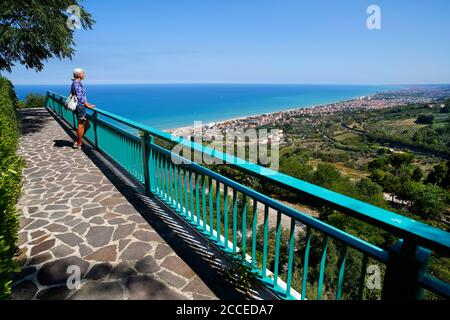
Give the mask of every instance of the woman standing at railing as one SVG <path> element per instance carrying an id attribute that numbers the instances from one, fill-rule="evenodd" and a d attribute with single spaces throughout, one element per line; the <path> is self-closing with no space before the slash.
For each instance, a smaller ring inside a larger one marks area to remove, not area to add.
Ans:
<path id="1" fill-rule="evenodd" d="M 85 73 L 83 69 L 77 68 L 73 71 L 73 80 L 71 88 L 71 93 L 77 97 L 77 106 L 75 112 L 78 120 L 77 135 L 77 141 L 75 141 L 73 147 L 76 148 L 80 148 L 82 144 L 82 139 L 87 130 L 90 128 L 89 122 L 86 118 L 86 107 L 91 109 L 96 106 L 87 102 L 86 93 L 81 81 L 85 79 Z"/>

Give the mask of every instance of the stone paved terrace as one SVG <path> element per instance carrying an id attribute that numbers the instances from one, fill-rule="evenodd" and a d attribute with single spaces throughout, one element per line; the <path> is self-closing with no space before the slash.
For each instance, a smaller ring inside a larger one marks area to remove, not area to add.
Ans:
<path id="1" fill-rule="evenodd" d="M 156 198 L 143 196 L 140 187 L 114 166 L 98 152 L 89 146 L 81 150 L 71 149 L 74 133 L 45 109 L 21 110 L 22 127 L 19 152 L 26 161 L 27 166 L 24 172 L 23 194 L 19 202 L 20 218 L 19 246 L 22 254 L 17 258 L 22 266 L 22 271 L 14 275 L 12 299 L 246 299 L 223 275 L 224 266 L 228 264 L 222 254 L 194 231 Z M 66 284 L 69 276 L 66 269 L 71 265 L 77 265 L 81 271 L 81 286 L 77 289 L 69 289 Z M 260 288 L 254 292 L 257 298 L 267 299 L 268 293 Z"/>

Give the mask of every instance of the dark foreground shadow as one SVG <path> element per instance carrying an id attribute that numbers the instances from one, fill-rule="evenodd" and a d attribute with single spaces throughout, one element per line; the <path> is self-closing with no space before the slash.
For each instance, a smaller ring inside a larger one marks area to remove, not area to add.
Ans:
<path id="1" fill-rule="evenodd" d="M 17 112 L 19 117 L 20 123 L 20 132 L 22 135 L 26 134 L 30 134 L 42 131 L 48 121 L 52 121 L 51 117 L 49 117 L 49 114 L 46 109 L 42 108 L 34 108 L 32 109 L 18 109 Z"/>
<path id="2" fill-rule="evenodd" d="M 74 143 L 73 141 L 65 140 L 54 140 L 54 146 L 59 148 L 63 148 L 68 147 L 72 148 Z"/>
<path id="3" fill-rule="evenodd" d="M 129 202 L 141 215 L 182 260 L 184 260 L 199 277 L 219 299 L 236 300 L 250 299 L 247 295 L 226 280 L 224 264 L 230 264 L 231 260 L 205 238 L 196 230 L 158 199 L 153 196 L 148 197 L 143 194 L 143 187 L 133 179 L 130 175 L 114 165 L 107 156 L 97 150 L 87 142 L 83 150 L 90 159 Z M 273 299 L 277 297 L 257 284 L 258 292 L 253 292 L 254 296 L 264 299 Z M 71 128 L 59 118 L 53 117 L 73 140 L 75 135 Z M 59 141 L 61 145 L 65 146 L 65 142 Z"/>

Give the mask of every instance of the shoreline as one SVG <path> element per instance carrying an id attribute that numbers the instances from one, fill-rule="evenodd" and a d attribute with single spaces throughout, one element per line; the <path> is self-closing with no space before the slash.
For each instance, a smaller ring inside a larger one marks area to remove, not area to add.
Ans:
<path id="1" fill-rule="evenodd" d="M 330 105 L 335 104 L 349 102 L 357 100 L 357 97 L 343 100 L 339 100 L 325 104 L 318 104 L 301 106 L 293 107 L 289 109 L 281 110 L 270 112 L 261 113 L 250 115 L 237 117 L 214 121 L 209 121 L 208 124 L 203 124 L 202 128 L 209 125 L 209 124 L 214 123 L 212 127 L 229 122 L 247 120 L 267 116 L 272 116 L 278 114 L 294 112 L 302 110 L 310 110 L 320 108 L 324 108 Z M 162 130 L 169 133 L 181 130 L 187 130 L 192 128 L 195 126 L 182 126 L 184 127 L 179 127 Z M 380 92 L 375 93 L 375 94 L 367 96 L 359 96 L 362 97 L 373 97 Z"/>
<path id="2" fill-rule="evenodd" d="M 401 88 L 401 89 L 378 91 L 370 95 L 356 97 L 317 105 L 295 107 L 281 111 L 277 111 L 239 117 L 207 123 L 195 128 L 200 128 L 202 132 L 206 130 L 213 129 L 219 130 L 255 128 L 262 125 L 277 125 L 289 123 L 292 118 L 303 116 L 319 116 L 333 114 L 340 111 L 346 110 L 367 109 L 365 110 L 391 108 L 409 104 L 432 104 L 438 96 L 432 90 L 420 88 Z M 194 125 L 163 130 L 177 136 L 189 137 L 194 134 Z"/>
<path id="3" fill-rule="evenodd" d="M 299 114 L 306 113 L 310 114 L 321 113 L 321 111 L 325 111 L 331 106 L 347 104 L 357 101 L 375 101 L 375 97 L 378 95 L 386 92 L 391 93 L 399 92 L 407 89 L 398 89 L 400 90 L 383 91 L 379 91 L 367 96 L 352 97 L 352 98 L 330 102 L 325 104 L 319 104 L 300 106 L 293 107 L 288 109 L 262 113 L 232 118 L 216 121 L 211 121 L 207 123 L 202 123 L 201 130 L 210 129 L 227 125 L 232 123 L 241 122 L 249 122 L 267 117 L 271 117 L 279 115 L 285 115 L 294 113 Z M 164 131 L 179 136 L 183 136 L 193 134 L 194 125 L 174 128 L 163 130 Z M 341 107 L 340 110 L 349 109 L 352 107 L 345 108 Z"/>

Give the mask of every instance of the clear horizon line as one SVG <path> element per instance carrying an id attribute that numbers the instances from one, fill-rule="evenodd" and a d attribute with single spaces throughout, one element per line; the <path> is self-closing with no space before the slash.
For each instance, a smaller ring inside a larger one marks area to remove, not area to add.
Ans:
<path id="1" fill-rule="evenodd" d="M 209 84 L 213 85 L 217 84 L 232 85 L 322 85 L 345 86 L 351 85 L 358 86 L 406 86 L 429 85 L 450 85 L 450 82 L 446 83 L 431 82 L 411 83 L 323 83 L 279 82 L 90 82 L 85 80 L 85 83 L 92 85 L 161 85 L 205 85 Z M 13 83 L 13 85 L 62 85 L 70 84 L 70 81 L 67 82 L 55 83 Z"/>

